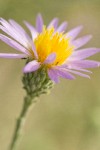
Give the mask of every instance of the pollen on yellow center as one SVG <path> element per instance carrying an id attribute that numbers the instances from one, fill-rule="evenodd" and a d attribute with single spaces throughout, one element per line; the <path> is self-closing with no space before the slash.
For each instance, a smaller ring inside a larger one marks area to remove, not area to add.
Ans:
<path id="1" fill-rule="evenodd" d="M 52 65 L 59 65 L 63 64 L 64 61 L 71 55 L 73 50 L 73 46 L 70 43 L 70 39 L 65 37 L 66 36 L 62 33 L 56 32 L 54 34 L 54 29 L 53 27 L 49 29 L 46 29 L 44 26 L 43 30 L 37 37 L 34 41 L 34 45 L 35 44 L 39 59 L 38 61 L 42 63 L 48 56 L 49 55 L 54 52 L 55 54 L 56 52 L 56 58 L 54 62 L 53 61 Z"/>

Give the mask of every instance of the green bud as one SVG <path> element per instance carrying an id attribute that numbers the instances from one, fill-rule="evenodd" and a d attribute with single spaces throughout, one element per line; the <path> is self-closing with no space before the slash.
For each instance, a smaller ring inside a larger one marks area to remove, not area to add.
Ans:
<path id="1" fill-rule="evenodd" d="M 36 71 L 31 73 L 27 73 L 23 75 L 22 81 L 24 86 L 23 87 L 26 91 L 28 99 L 34 98 L 33 99 L 40 96 L 42 94 L 46 94 L 50 92 L 50 90 L 54 85 L 53 80 L 52 82 L 48 76 L 46 68 L 42 67 Z"/>

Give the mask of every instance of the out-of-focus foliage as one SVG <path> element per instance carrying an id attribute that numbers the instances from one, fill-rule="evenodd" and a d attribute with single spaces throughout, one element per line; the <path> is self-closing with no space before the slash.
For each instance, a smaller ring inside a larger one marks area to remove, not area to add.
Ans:
<path id="1" fill-rule="evenodd" d="M 27 123 L 25 127 L 25 133 L 19 150 L 62 150 L 100 150 L 100 68 L 91 70 L 94 72 L 91 76 L 91 80 L 79 77 L 74 81 L 65 80 L 61 80 L 61 83 L 55 86 L 50 95 L 45 95 L 40 97 L 39 104 L 38 102 L 28 118 Z M 87 47 L 100 47 L 100 0 L 36 0 L 0 0 L 0 16 L 7 19 L 12 18 L 18 22 L 24 27 L 25 27 L 22 21 L 26 20 L 34 24 L 35 22 L 35 17 L 38 12 L 41 12 L 44 18 L 46 25 L 54 17 L 59 17 L 60 21 L 68 20 L 69 24 L 68 29 L 81 24 L 85 27 L 81 34 L 82 35 L 90 33 L 93 35 L 93 39 L 87 45 Z M 12 135 L 15 124 L 16 119 L 21 109 L 23 101 L 23 97 L 25 94 L 22 88 L 21 78 L 22 76 L 22 68 L 24 65 L 24 60 L 14 60 L 0 59 L 0 150 L 6 150 L 11 140 Z M 0 41 L 0 52 L 14 52 L 14 50 L 5 44 Z M 92 58 L 100 61 L 100 54 L 98 54 Z"/>

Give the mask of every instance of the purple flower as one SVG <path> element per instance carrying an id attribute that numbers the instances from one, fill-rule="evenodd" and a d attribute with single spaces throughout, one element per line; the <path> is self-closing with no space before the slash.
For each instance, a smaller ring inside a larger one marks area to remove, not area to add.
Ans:
<path id="1" fill-rule="evenodd" d="M 92 36 L 91 35 L 87 35 L 80 38 L 76 38 L 81 30 L 82 30 L 82 26 L 79 26 L 66 33 L 67 23 L 68 22 L 63 22 L 59 27 L 58 24 L 58 18 L 54 18 L 47 27 L 44 25 L 43 20 L 41 15 L 39 14 L 36 19 L 36 27 L 33 26 L 29 23 L 25 21 L 24 23 L 30 31 L 32 36 L 31 38 L 22 27 L 17 23 L 13 20 L 9 20 L 8 22 L 5 20 L 1 18 L 0 21 L 0 29 L 8 35 L 9 37 L 5 36 L 7 35 L 0 34 L 0 39 L 4 42 L 20 52 L 22 53 L 16 54 L 0 53 L 0 57 L 3 58 L 27 58 L 31 61 L 24 67 L 23 72 L 26 73 L 33 72 L 40 68 L 41 67 L 45 67 L 47 68 L 47 72 L 50 79 L 57 83 L 59 81 L 59 77 L 65 78 L 68 79 L 75 79 L 74 73 L 75 74 L 84 77 L 89 78 L 89 75 L 86 74 L 92 72 L 86 69 L 88 68 L 92 68 L 100 66 L 100 62 L 89 60 L 87 58 L 99 52 L 100 52 L 100 48 L 91 48 L 79 49 L 84 45 L 90 40 Z"/>

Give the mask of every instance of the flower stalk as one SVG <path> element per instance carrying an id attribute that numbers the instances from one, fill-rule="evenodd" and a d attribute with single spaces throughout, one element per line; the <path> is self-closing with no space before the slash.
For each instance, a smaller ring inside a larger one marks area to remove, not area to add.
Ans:
<path id="1" fill-rule="evenodd" d="M 15 150 L 19 144 L 20 142 L 21 137 L 25 123 L 27 115 L 32 104 L 31 101 L 32 101 L 31 97 L 29 102 L 29 98 L 26 97 L 24 100 L 24 104 L 23 105 L 22 110 L 18 119 L 17 120 L 17 121 L 14 133 L 12 140 L 12 142 L 10 146 L 9 150 Z"/>
<path id="2" fill-rule="evenodd" d="M 27 115 L 32 105 L 36 103 L 37 102 L 36 98 L 40 96 L 41 94 L 45 94 L 48 93 L 48 92 L 53 86 L 54 85 L 52 81 L 49 79 L 45 68 L 40 68 L 39 70 L 33 73 L 30 73 L 24 74 L 23 79 L 22 79 L 24 87 L 23 87 L 26 91 L 27 94 L 25 98 L 24 97 L 24 101 L 23 105 L 22 110 L 18 119 L 17 120 L 15 129 L 12 140 L 11 144 L 9 148 L 9 150 L 15 150 L 18 146 L 20 143 L 21 138 Z"/>

